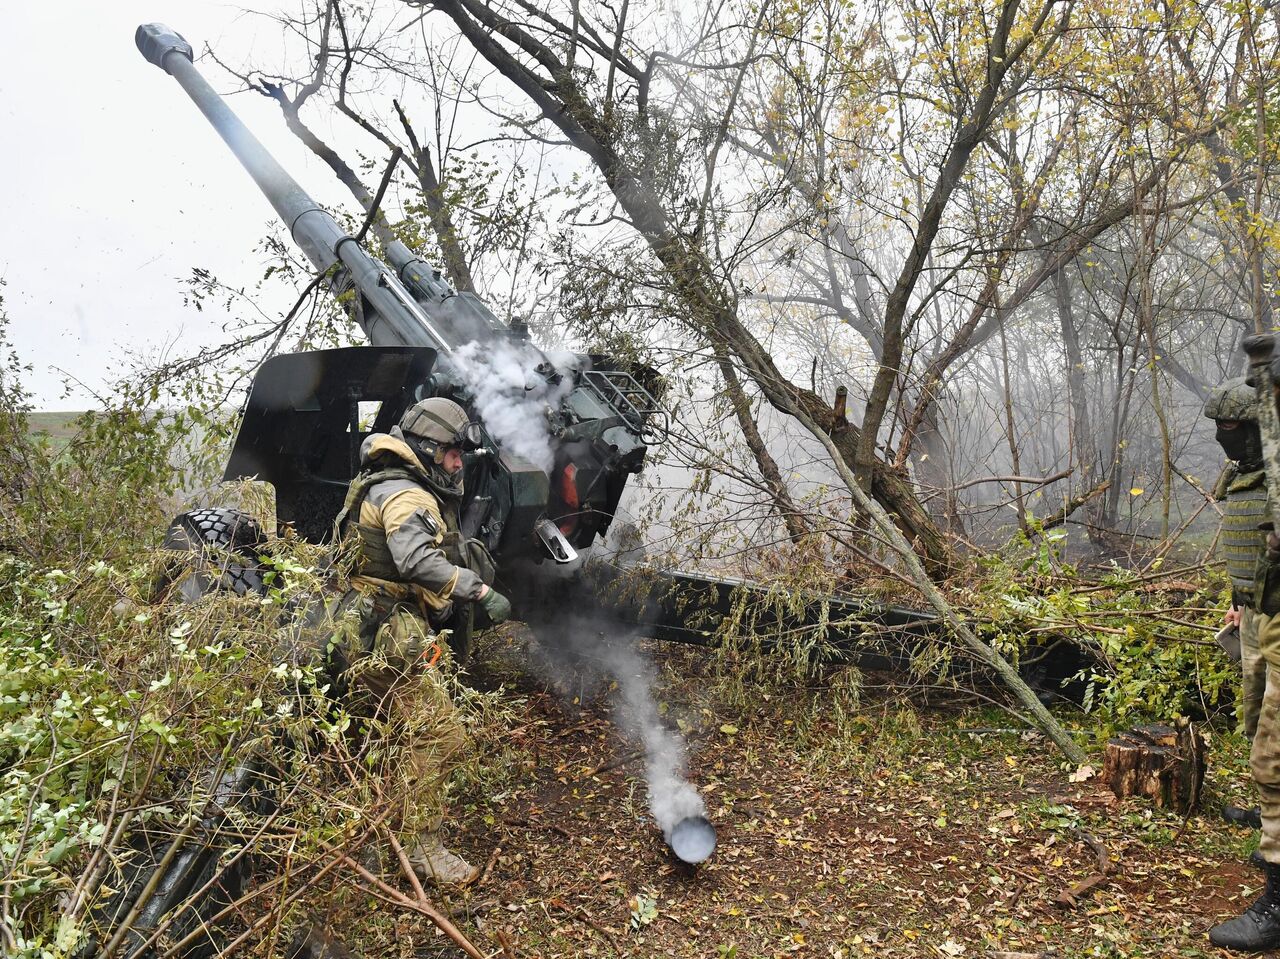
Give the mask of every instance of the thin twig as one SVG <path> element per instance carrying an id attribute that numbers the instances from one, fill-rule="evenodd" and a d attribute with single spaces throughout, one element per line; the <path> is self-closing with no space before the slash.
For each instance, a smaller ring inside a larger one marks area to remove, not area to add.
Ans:
<path id="1" fill-rule="evenodd" d="M 133 807 L 122 811 L 112 833 L 95 849 L 68 902 L 65 914 L 70 922 L 74 923 L 82 910 L 95 894 L 103 879 L 110 864 L 109 854 L 122 840 L 137 810 Z M 135 797 L 135 801 L 144 798 L 158 768 L 160 760 L 167 751 L 167 744 L 160 739 L 154 748 L 148 768 Z M 115 814 L 116 797 L 119 787 L 118 783 L 111 802 L 111 813 L 105 828 L 112 829 L 112 818 Z"/>
<path id="2" fill-rule="evenodd" d="M 549 823 L 533 823 L 528 820 L 520 819 L 503 819 L 504 824 L 518 828 L 535 829 L 541 829 L 553 832 L 568 840 L 573 838 L 571 834 L 563 828 L 557 825 Z"/>
<path id="3" fill-rule="evenodd" d="M 549 901 L 549 905 L 562 911 L 587 925 L 601 935 L 606 941 L 614 952 L 620 955 L 622 954 L 612 934 L 598 922 L 589 915 L 580 907 L 570 907 L 558 898 L 554 898 Z"/>
<path id="4" fill-rule="evenodd" d="M 395 808 L 388 805 L 360 832 L 348 838 L 340 848 L 321 843 L 333 857 L 322 866 L 314 877 L 291 894 L 273 911 L 283 913 L 284 909 L 300 898 L 325 875 L 342 862 L 344 857 L 353 846 L 364 844 Z M 273 888 L 284 880 L 282 876 L 278 876 L 229 904 L 177 943 L 172 944 L 158 959 L 166 959 L 180 954 L 182 950 L 200 936 L 207 934 L 207 926 L 214 924 L 244 903 Z M 270 912 L 254 923 L 248 930 L 222 950 L 220 956 L 227 956 L 236 948 L 245 942 L 271 918 Z"/>
<path id="5" fill-rule="evenodd" d="M 495 933 L 505 959 L 518 959 L 518 955 L 504 930 L 498 929 Z"/>
<path id="6" fill-rule="evenodd" d="M 1055 904 L 1064 908 L 1074 907 L 1082 896 L 1105 883 L 1111 871 L 1111 863 L 1105 846 L 1094 836 L 1086 830 L 1075 828 L 1072 832 L 1093 850 L 1097 861 L 1097 871 L 1074 885 L 1056 898 Z"/>
<path id="7" fill-rule="evenodd" d="M 11 899 L 11 889 L 14 884 L 13 877 L 22 858 L 35 806 L 39 803 L 45 782 L 55 767 L 55 762 L 59 753 L 57 733 L 51 722 L 46 718 L 50 739 L 50 752 L 46 767 L 36 781 L 31 793 L 31 799 L 27 804 L 20 832 L 16 844 L 12 861 L 8 864 L 3 885 L 3 894 L 0 898 L 0 930 L 4 930 L 6 941 L 11 942 L 11 947 L 16 951 L 16 944 L 10 931 L 11 921 L 9 910 Z"/>
<path id="8" fill-rule="evenodd" d="M 427 902 L 424 895 L 423 901 L 415 901 L 392 887 L 345 854 L 342 860 L 367 882 L 404 908 L 420 913 L 428 918 L 472 959 L 489 959 L 450 920 Z"/>
<path id="9" fill-rule="evenodd" d="M 358 244 L 363 241 L 368 231 L 375 220 L 380 214 L 380 206 L 390 182 L 394 171 L 403 154 L 403 150 L 397 146 L 393 151 L 376 192 L 368 208 L 363 224 L 354 238 Z"/>

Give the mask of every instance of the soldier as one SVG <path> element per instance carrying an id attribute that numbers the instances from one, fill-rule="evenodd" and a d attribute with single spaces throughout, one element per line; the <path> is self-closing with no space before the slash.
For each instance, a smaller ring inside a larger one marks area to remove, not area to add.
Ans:
<path id="1" fill-rule="evenodd" d="M 337 523 L 339 536 L 356 549 L 351 587 L 343 606 L 358 605 L 359 635 L 344 642 L 345 677 L 353 696 L 396 725 L 396 733 L 406 747 L 413 788 L 406 788 L 402 822 L 410 822 L 414 810 L 408 797 L 418 792 L 436 798 L 465 749 L 465 739 L 443 676 L 451 660 L 447 644 L 437 641 L 436 630 L 446 626 L 468 635 L 475 604 L 482 608 L 492 626 L 507 620 L 512 608 L 506 598 L 492 588 L 493 562 L 483 544 L 462 538 L 459 529 L 463 448 L 478 443 L 478 431 L 460 405 L 444 398 L 431 398 L 413 405 L 389 434 L 371 434 L 361 446 L 361 472 L 352 483 Z M 473 881 L 479 870 L 444 846 L 441 834 L 443 809 L 426 809 L 410 859 L 422 876 L 442 884 L 461 885 Z"/>
<path id="2" fill-rule="evenodd" d="M 1264 524 L 1270 522 L 1260 435 L 1255 408 L 1255 390 L 1241 378 L 1229 380 L 1210 392 L 1203 414 L 1216 422 L 1216 437 L 1231 464 L 1215 491 L 1215 498 L 1225 506 L 1221 537 L 1222 553 L 1232 585 L 1232 605 L 1224 620 L 1238 629 L 1243 680 L 1243 724 L 1246 737 L 1253 742 L 1266 683 L 1266 665 L 1259 652 L 1259 631 L 1267 618 L 1260 610 L 1259 576 L 1266 572 Z M 1237 814 L 1228 813 L 1228 818 L 1258 827 L 1256 810 L 1239 810 Z"/>
<path id="3" fill-rule="evenodd" d="M 1217 498 L 1225 504 L 1221 545 L 1232 587 L 1232 607 L 1225 618 L 1238 626 L 1243 677 L 1243 718 L 1245 734 L 1251 741 L 1251 768 L 1262 799 L 1261 809 L 1224 808 L 1224 815 L 1231 821 L 1263 829 L 1258 855 L 1267 878 L 1266 892 L 1244 915 L 1215 926 L 1208 934 L 1212 945 L 1248 951 L 1280 947 L 1280 671 L 1280 607 L 1280 580 L 1275 552 L 1270 550 L 1265 528 L 1271 525 L 1271 513 L 1266 488 L 1261 437 L 1257 419 L 1255 390 L 1241 378 L 1230 380 L 1211 392 L 1203 412 L 1217 424 L 1217 439 L 1232 464 L 1219 487 Z"/>

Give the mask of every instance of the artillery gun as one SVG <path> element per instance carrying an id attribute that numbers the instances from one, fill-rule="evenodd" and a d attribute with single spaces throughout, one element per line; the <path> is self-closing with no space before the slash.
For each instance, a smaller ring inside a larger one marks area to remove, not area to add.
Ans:
<path id="1" fill-rule="evenodd" d="M 665 416 L 650 390 L 658 378 L 650 369 L 623 366 L 596 354 L 550 356 L 534 346 L 522 324 L 504 324 L 473 294 L 455 291 L 400 241 L 384 236 L 385 261 L 375 257 L 281 167 L 194 67 L 192 47 L 163 24 L 140 25 L 134 40 L 145 58 L 176 79 L 253 178 L 317 273 L 345 303 L 370 345 L 272 356 L 263 363 L 252 383 L 223 479 L 258 479 L 274 486 L 277 523 L 309 541 L 323 543 L 331 537 L 366 436 L 391 429 L 414 402 L 437 395 L 460 403 L 481 427 L 479 448 L 465 455 L 461 532 L 484 543 L 502 570 L 502 590 L 517 601 L 536 592 L 529 582 L 541 564 L 568 566 L 609 527 L 628 478 L 642 469 L 648 445 L 664 434 Z M 203 815 L 172 840 L 136 833 L 119 893 L 97 910 L 109 933 L 81 953 L 150 956 L 162 931 L 168 942 L 186 939 L 182 954 L 191 957 L 217 954 L 216 916 L 247 881 L 249 862 L 238 855 L 236 869 L 220 869 L 223 853 L 233 844 L 232 813 L 259 804 L 260 760 L 252 755 L 231 769 L 209 771 L 210 800 Z M 179 587 L 188 600 L 215 588 L 250 594 L 265 589 L 258 553 L 267 541 L 255 520 L 239 511 L 205 506 L 174 518 L 164 545 L 188 552 L 191 568 Z M 521 454 L 529 437 L 510 437 L 488 428 L 477 399 L 475 367 L 498 355 L 524 375 L 497 393 L 485 383 L 489 400 L 533 410 L 523 421 L 541 432 L 538 463 Z M 471 616 L 458 614 L 448 625 L 455 650 L 464 657 L 470 642 Z"/>
<path id="2" fill-rule="evenodd" d="M 459 402 L 485 430 L 481 448 L 465 457 L 462 533 L 482 540 L 497 561 L 501 590 L 512 599 L 515 616 L 536 628 L 553 625 L 568 610 L 589 610 L 594 627 L 706 646 L 740 610 L 742 598 L 762 593 L 754 584 L 686 572 L 650 571 L 650 588 L 641 594 L 610 589 L 619 572 L 606 565 L 582 576 L 580 557 L 609 529 L 629 478 L 642 470 L 649 447 L 667 434 L 667 417 L 654 395 L 659 379 L 653 370 L 597 354 L 549 355 L 533 345 L 524 326 L 503 323 L 474 295 L 454 289 L 398 239 L 383 242 L 386 263 L 371 254 L 289 176 L 195 69 L 192 47 L 172 29 L 153 23 L 139 27 L 134 40 L 146 59 L 174 77 L 248 171 L 318 273 L 343 300 L 371 345 L 272 356 L 261 366 L 251 386 L 224 479 L 255 478 L 275 487 L 277 523 L 311 542 L 327 542 L 359 462 L 360 443 L 372 432 L 385 432 L 418 400 L 437 395 Z M 256 760 L 251 757 L 230 771 L 213 771 L 207 813 L 177 840 L 152 846 L 141 841 L 121 892 L 99 912 L 113 932 L 105 944 L 114 955 L 150 956 L 156 927 L 168 922 L 189 941 L 181 953 L 192 958 L 217 954 L 213 918 L 247 875 L 247 862 L 217 878 L 227 811 L 255 802 Z M 805 632 L 822 636 L 828 656 L 872 668 L 909 669 L 918 644 L 936 627 L 934 615 L 860 600 L 817 596 L 769 609 L 753 620 L 761 631 L 793 641 Z M 197 572 L 181 586 L 189 599 L 218 588 L 245 593 L 264 589 L 256 554 L 267 540 L 254 520 L 235 510 L 202 507 L 176 517 L 165 545 L 189 551 Z M 545 431 L 547 457 L 534 463 L 487 423 L 462 359 L 501 353 L 519 355 L 529 377 L 506 397 L 511 403 L 538 403 L 537 426 Z M 458 622 L 450 639 L 465 656 L 469 625 Z M 215 564 L 201 559 L 211 552 L 223 557 Z"/>
<path id="3" fill-rule="evenodd" d="M 265 362 L 253 381 L 224 479 L 257 478 L 275 487 L 277 521 L 314 543 L 327 540 L 359 461 L 360 442 L 371 432 L 386 432 L 416 400 L 439 395 L 459 402 L 480 422 L 472 386 L 455 360 L 462 349 L 482 363 L 493 353 L 516 358 L 527 378 L 502 399 L 512 404 L 554 403 L 533 416 L 545 430 L 549 461 L 535 464 L 486 430 L 481 448 L 466 458 L 463 534 L 481 539 L 509 577 L 520 561 L 570 563 L 609 528 L 628 478 L 642 469 L 648 445 L 664 433 L 664 414 L 649 389 L 657 380 L 652 370 L 621 365 L 597 354 L 549 357 L 530 341 L 526 327 L 504 324 L 472 293 L 455 291 L 398 239 L 385 243 L 386 263 L 370 254 L 279 165 L 194 67 L 191 46 L 173 30 L 155 24 L 138 27 L 136 44 L 147 59 L 173 76 L 250 173 L 318 274 L 330 273 L 334 293 L 351 292 L 350 313 L 372 345 L 274 356 Z M 193 519 L 180 517 L 176 524 L 215 546 L 228 517 L 205 513 Z M 522 591 L 506 584 L 514 598 Z"/>
<path id="4" fill-rule="evenodd" d="M 456 400 L 483 424 L 470 383 L 455 361 L 459 356 L 515 351 L 525 363 L 530 378 L 514 390 L 511 403 L 541 402 L 535 418 L 546 432 L 550 460 L 536 465 L 487 429 L 481 449 L 465 458 L 463 534 L 481 538 L 497 562 L 502 589 L 512 600 L 516 618 L 535 626 L 561 618 L 564 610 L 590 607 L 597 621 L 633 631 L 639 626 L 660 639 L 706 645 L 749 583 L 687 572 L 651 571 L 657 587 L 641 597 L 600 599 L 604 570 L 589 579 L 574 575 L 581 555 L 609 530 L 628 480 L 643 469 L 648 448 L 667 436 L 667 415 L 654 396 L 660 379 L 653 369 L 595 354 L 550 356 L 533 345 L 523 324 L 505 325 L 473 293 L 457 292 L 398 239 L 385 243 L 386 263 L 371 255 L 280 166 L 194 67 L 190 44 L 165 25 L 140 25 L 135 40 L 146 59 L 173 76 L 239 159 L 318 272 L 330 271 L 335 294 L 351 290 L 350 311 L 372 345 L 278 355 L 267 360 L 254 378 L 223 479 L 256 478 L 275 487 L 277 523 L 312 542 L 326 542 L 358 465 L 360 444 L 369 433 L 387 431 L 414 402 L 432 395 Z M 921 632 L 934 620 L 931 614 L 856 600 L 820 597 L 823 602 L 770 620 L 782 631 L 854 620 L 878 630 Z M 205 508 L 176 517 L 170 531 L 169 545 L 198 549 L 211 546 L 249 555 L 265 538 L 252 520 L 233 511 Z M 831 629 L 827 633 L 839 656 L 873 666 L 907 666 L 911 657 L 910 644 L 869 642 L 864 629 Z M 242 592 L 260 587 L 251 567 L 234 567 L 204 581 Z M 377 409 L 369 424 L 362 411 Z"/>

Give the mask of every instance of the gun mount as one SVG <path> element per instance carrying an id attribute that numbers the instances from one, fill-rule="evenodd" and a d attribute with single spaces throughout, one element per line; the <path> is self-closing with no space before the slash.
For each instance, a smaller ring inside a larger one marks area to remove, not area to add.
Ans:
<path id="1" fill-rule="evenodd" d="M 540 465 L 521 455 L 486 427 L 486 446 L 466 459 L 463 533 L 481 539 L 503 567 L 515 560 L 570 562 L 608 528 L 629 476 L 641 470 L 649 442 L 665 433 L 663 415 L 649 388 L 658 381 L 652 369 L 625 367 L 599 355 L 547 356 L 532 343 L 522 325 L 508 327 L 471 293 L 457 292 L 398 239 L 385 243 L 386 263 L 365 249 L 282 168 L 196 69 L 191 46 L 171 28 L 154 24 L 139 26 L 134 40 L 146 59 L 173 76 L 247 170 L 318 273 L 330 272 L 334 293 L 352 292 L 350 313 L 372 345 L 283 355 L 268 359 L 255 378 L 224 478 L 256 477 L 275 486 L 278 520 L 310 541 L 325 541 L 358 465 L 360 443 L 371 432 L 386 432 L 415 401 L 434 395 L 454 399 L 485 423 L 463 356 L 514 355 L 532 382 L 512 386 L 509 403 L 544 403 L 536 418 L 546 424 L 549 459 Z"/>

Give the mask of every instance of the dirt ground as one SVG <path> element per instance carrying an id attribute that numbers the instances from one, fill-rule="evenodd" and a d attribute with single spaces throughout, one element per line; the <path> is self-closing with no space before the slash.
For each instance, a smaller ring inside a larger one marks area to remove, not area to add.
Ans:
<path id="1" fill-rule="evenodd" d="M 1208 926 L 1245 908 L 1261 879 L 1245 862 L 1256 836 L 1229 828 L 1209 812 L 1184 820 L 1138 802 L 1118 802 L 1095 780 L 1076 782 L 1046 739 L 1011 727 L 1017 723 L 990 707 L 912 703 L 917 697 L 866 678 L 855 696 L 848 682 L 767 693 L 749 713 L 730 709 L 706 652 L 664 652 L 666 682 L 659 692 L 669 720 L 682 720 L 692 734 L 690 770 L 719 834 L 715 856 L 698 868 L 674 859 L 647 813 L 643 765 L 612 724 L 607 694 L 579 703 L 493 658 L 474 667 L 477 685 L 502 683 L 512 696 L 524 697 L 523 722 L 489 759 L 504 769 L 457 799 L 454 832 L 459 848 L 487 867 L 480 883 L 443 901 L 458 924 L 497 957 L 859 957 L 1192 957 L 1222 955 L 1205 940 Z M 1205 806 L 1214 811 L 1226 797 L 1245 798 L 1246 774 L 1239 736 L 1214 734 Z M 434 928 L 414 918 L 395 919 L 397 946 L 402 956 L 458 956 Z"/>

